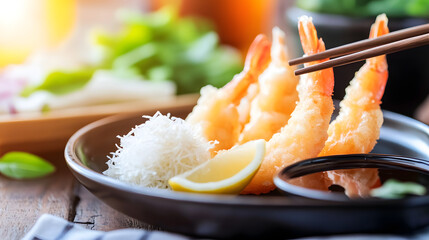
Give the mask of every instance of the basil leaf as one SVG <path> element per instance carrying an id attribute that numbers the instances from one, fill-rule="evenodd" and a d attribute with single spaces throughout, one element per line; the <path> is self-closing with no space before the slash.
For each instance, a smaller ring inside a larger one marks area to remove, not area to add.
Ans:
<path id="1" fill-rule="evenodd" d="M 374 197 L 390 199 L 396 199 L 405 197 L 405 195 L 410 195 L 408 194 L 417 195 L 424 195 L 426 192 L 426 188 L 423 186 L 417 183 L 411 182 L 402 182 L 392 179 L 390 179 L 387 181 L 380 187 L 372 190 L 370 194 Z"/>
<path id="2" fill-rule="evenodd" d="M 0 160 L 0 172 L 5 175 L 11 178 L 18 179 L 25 179 L 42 177 L 55 171 L 55 167 L 50 163 L 43 159 L 35 155 L 23 152 L 9 152 L 3 156 Z"/>

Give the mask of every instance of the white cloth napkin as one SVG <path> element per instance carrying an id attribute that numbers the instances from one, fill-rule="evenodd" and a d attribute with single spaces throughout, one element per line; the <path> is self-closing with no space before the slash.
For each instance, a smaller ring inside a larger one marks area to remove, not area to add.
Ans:
<path id="1" fill-rule="evenodd" d="M 43 214 L 37 221 L 30 231 L 26 234 L 22 240 L 120 240 L 124 239 L 129 240 L 185 240 L 192 239 L 180 235 L 158 231 L 147 231 L 140 229 L 123 229 L 107 232 L 90 230 L 69 222 L 59 217 L 48 214 Z"/>
<path id="2" fill-rule="evenodd" d="M 148 231 L 140 229 L 124 229 L 107 232 L 90 230 L 69 222 L 61 218 L 47 214 L 43 214 L 32 228 L 25 236 L 22 240 L 120 240 L 124 239 L 129 240 L 186 240 L 197 239 L 176 234 L 157 231 Z M 426 230 L 411 236 L 378 235 L 365 235 L 359 234 L 335 236 L 317 237 L 302 238 L 301 240 L 373 240 L 405 240 L 409 239 L 416 240 L 425 240 L 429 239 L 429 228 Z"/>

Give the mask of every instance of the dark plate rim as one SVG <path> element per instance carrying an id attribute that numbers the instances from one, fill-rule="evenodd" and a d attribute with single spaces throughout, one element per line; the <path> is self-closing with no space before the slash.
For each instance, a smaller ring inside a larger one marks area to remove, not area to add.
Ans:
<path id="1" fill-rule="evenodd" d="M 138 117 L 134 114 L 128 114 L 126 115 L 118 115 L 107 117 L 89 124 L 77 131 L 68 141 L 66 145 L 64 154 L 67 165 L 73 173 L 84 177 L 98 184 L 131 194 L 139 195 L 143 197 L 162 198 L 177 201 L 215 205 L 256 205 L 262 207 L 282 207 L 305 206 L 317 207 L 338 206 L 350 207 L 365 206 L 390 207 L 393 206 L 399 207 L 404 206 L 419 206 L 429 204 L 429 197 L 423 196 L 410 197 L 403 199 L 357 199 L 346 201 L 335 201 L 308 199 L 301 198 L 297 201 L 293 201 L 292 205 L 290 201 L 285 201 L 285 196 L 247 196 L 225 195 L 218 195 L 191 193 L 177 192 L 160 189 L 153 189 L 145 187 L 134 186 L 109 177 L 95 171 L 84 165 L 78 157 L 75 151 L 77 141 L 82 135 L 91 130 L 114 122 L 124 120 L 133 117 Z M 384 110 L 383 111 L 384 118 L 393 120 L 405 125 L 410 126 L 411 125 L 429 135 L 429 126 L 416 120 L 403 115 Z M 86 184 L 78 178 L 82 185 L 86 186 Z"/>

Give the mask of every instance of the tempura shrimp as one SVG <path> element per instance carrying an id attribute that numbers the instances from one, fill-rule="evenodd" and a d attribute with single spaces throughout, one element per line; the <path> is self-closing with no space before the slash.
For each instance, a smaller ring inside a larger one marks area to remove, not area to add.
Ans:
<path id="1" fill-rule="evenodd" d="M 238 108 L 248 95 L 248 89 L 251 84 L 256 83 L 259 75 L 263 72 L 270 62 L 270 52 L 271 44 L 265 35 L 259 35 L 255 39 L 250 48 L 246 59 L 244 69 L 241 73 L 234 76 L 233 80 L 226 85 L 222 89 L 217 89 L 211 86 L 207 86 L 201 89 L 201 95 L 197 104 L 186 120 L 192 124 L 199 124 L 202 128 L 204 136 L 210 141 L 216 141 L 219 143 L 211 150 L 213 154 L 220 150 L 229 149 L 237 143 L 243 124 L 243 119 L 248 118 L 248 112 L 243 108 Z"/>
<path id="2" fill-rule="evenodd" d="M 273 38 L 271 52 L 271 62 L 265 71 L 259 77 L 257 87 L 258 87 L 257 94 L 250 106 L 250 120 L 245 126 L 239 138 L 239 145 L 251 140 L 260 139 L 264 139 L 267 141 L 271 138 L 273 134 L 279 131 L 281 127 L 285 125 L 290 117 L 290 115 L 295 108 L 298 98 L 298 94 L 296 88 L 299 79 L 293 74 L 294 68 L 290 67 L 287 62 L 289 58 L 286 46 L 286 37 L 283 31 L 276 27 L 273 30 Z"/>
<path id="3" fill-rule="evenodd" d="M 327 132 L 333 108 L 332 94 L 334 83 L 333 69 L 330 68 L 306 74 L 301 77 L 297 88 L 299 95 L 299 101 L 287 124 L 267 142 L 267 148 L 265 157 L 259 170 L 250 183 L 243 191 L 243 193 L 259 194 L 271 191 L 275 188 L 273 181 L 273 176 L 283 167 L 306 158 L 316 157 L 321 151 L 328 136 Z M 317 38 L 317 33 L 311 18 L 304 16 L 299 19 L 299 32 L 304 52 L 308 55 L 314 54 L 325 50 L 325 46 L 322 40 Z M 311 65 L 322 62 L 327 60 L 313 62 L 305 65 Z"/>
<path id="4" fill-rule="evenodd" d="M 385 55 L 367 59 L 366 62 L 356 74 L 346 91 L 346 95 L 340 104 L 341 109 L 337 118 L 330 124 L 328 132 L 329 136 L 322 151 L 321 150 L 320 156 L 339 154 L 366 153 L 370 152 L 375 145 L 379 137 L 381 126 L 383 122 L 383 115 L 380 107 L 381 99 L 383 95 L 388 76 L 387 63 Z M 379 183 L 378 173 L 377 169 L 355 169 L 351 170 L 339 170 L 326 172 L 332 183 L 345 187 L 345 191 L 348 196 L 368 196 L 370 189 Z M 388 20 L 386 15 L 382 14 L 377 17 L 376 21 L 371 28 L 370 38 L 381 36 L 389 32 L 387 25 Z"/>

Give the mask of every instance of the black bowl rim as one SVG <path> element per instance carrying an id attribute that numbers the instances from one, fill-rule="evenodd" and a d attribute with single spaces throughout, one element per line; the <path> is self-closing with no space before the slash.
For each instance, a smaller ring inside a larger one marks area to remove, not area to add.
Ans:
<path id="1" fill-rule="evenodd" d="M 348 206 L 376 206 L 380 207 L 389 206 L 409 206 L 410 204 L 414 206 L 426 205 L 429 201 L 429 197 L 423 196 L 419 196 L 402 199 L 354 199 L 347 201 L 333 201 L 309 199 L 301 199 L 298 201 L 294 201 L 292 206 L 283 196 L 270 196 L 256 197 L 229 195 L 218 195 L 178 192 L 161 189 L 154 189 L 131 185 L 109 177 L 95 171 L 84 165 L 75 152 L 76 144 L 81 136 L 87 132 L 107 124 L 138 116 L 129 114 L 127 115 L 118 115 L 107 117 L 89 124 L 85 126 L 72 135 L 66 145 L 64 154 L 67 165 L 74 175 L 80 175 L 96 183 L 122 192 L 149 197 L 167 199 L 185 202 L 215 205 L 252 205 L 262 207 L 312 206 L 316 207 L 337 206 L 341 205 Z M 408 125 L 412 124 L 414 128 L 417 128 L 429 135 L 429 126 L 416 120 L 403 115 L 383 110 L 384 117 L 393 119 L 403 124 Z M 86 184 L 78 178 L 82 185 L 86 186 Z"/>
<path id="2" fill-rule="evenodd" d="M 274 182 L 277 187 L 286 194 L 308 198 L 315 199 L 333 201 L 348 201 L 348 197 L 341 193 L 337 193 L 305 188 L 288 183 L 288 180 L 298 177 L 314 173 L 339 169 L 370 168 L 387 168 L 413 171 L 422 173 L 429 176 L 429 162 L 423 159 L 417 158 L 386 154 L 377 154 L 371 153 L 369 154 L 358 154 L 334 155 L 312 158 L 297 162 L 282 169 L 274 178 Z"/>

